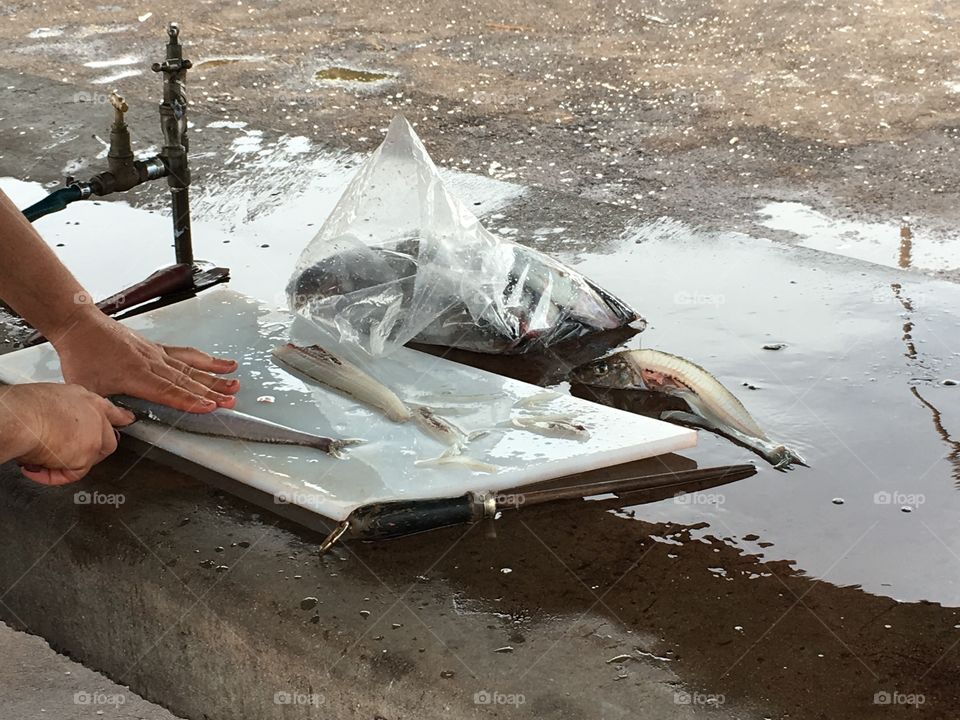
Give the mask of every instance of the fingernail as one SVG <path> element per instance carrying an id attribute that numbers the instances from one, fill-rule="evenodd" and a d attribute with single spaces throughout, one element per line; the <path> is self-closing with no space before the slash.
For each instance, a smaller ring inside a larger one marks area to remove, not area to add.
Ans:
<path id="1" fill-rule="evenodd" d="M 115 428 L 114 427 L 114 432 L 117 442 L 119 442 L 121 437 L 120 431 Z"/>

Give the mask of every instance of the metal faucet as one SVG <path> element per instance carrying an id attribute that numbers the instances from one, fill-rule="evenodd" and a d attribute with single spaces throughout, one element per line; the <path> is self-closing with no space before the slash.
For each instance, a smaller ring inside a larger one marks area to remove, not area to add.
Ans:
<path id="1" fill-rule="evenodd" d="M 163 100 L 159 107 L 164 146 L 159 154 L 146 160 L 136 160 L 131 147 L 130 133 L 124 117 L 129 105 L 115 92 L 109 97 L 115 113 L 111 128 L 107 169 L 84 181 L 77 181 L 72 177 L 66 177 L 64 187 L 24 210 L 24 214 L 31 222 L 47 214 L 64 209 L 71 202 L 128 190 L 148 181 L 166 177 L 170 189 L 177 263 L 193 263 L 193 258 L 188 191 L 190 180 L 188 160 L 187 107 L 185 92 L 185 76 L 192 63 L 183 57 L 178 23 L 170 23 L 167 31 L 166 60 L 152 65 L 153 71 L 163 73 Z"/>
<path id="2" fill-rule="evenodd" d="M 167 182 L 170 188 L 177 263 L 188 263 L 193 262 L 188 188 L 190 183 L 190 173 L 188 163 L 189 141 L 187 135 L 187 102 L 185 92 L 185 72 L 192 67 L 191 61 L 183 58 L 181 45 L 179 41 L 179 27 L 177 23 L 170 23 L 168 30 L 167 58 L 163 63 L 154 63 L 151 70 L 163 73 L 163 101 L 159 107 L 164 146 L 159 156 L 166 169 Z"/>
<path id="3" fill-rule="evenodd" d="M 190 297 L 201 290 L 229 280 L 229 269 L 194 260 L 192 246 L 189 201 L 190 172 L 188 163 L 187 106 L 184 77 L 193 64 L 183 57 L 183 48 L 179 41 L 179 25 L 170 22 L 167 32 L 166 60 L 152 65 L 152 70 L 163 74 L 163 99 L 159 108 L 164 147 L 157 155 L 145 160 L 136 160 L 132 150 L 130 133 L 124 117 L 129 105 L 114 91 L 109 98 L 114 112 L 106 169 L 83 182 L 67 176 L 64 188 L 54 191 L 38 202 L 22 211 L 30 222 L 50 213 L 62 210 L 71 202 L 128 190 L 151 180 L 166 178 L 171 194 L 176 264 L 157 271 L 144 280 L 98 303 L 98 307 L 107 314 L 124 317 Z M 37 344 L 45 339 L 35 332 L 22 341 L 24 345 Z"/>

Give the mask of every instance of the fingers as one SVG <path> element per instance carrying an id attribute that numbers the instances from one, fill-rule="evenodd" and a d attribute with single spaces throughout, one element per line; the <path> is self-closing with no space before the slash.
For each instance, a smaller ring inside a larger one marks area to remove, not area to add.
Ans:
<path id="1" fill-rule="evenodd" d="M 191 366 L 179 360 L 171 358 L 166 362 L 171 367 L 203 385 L 215 393 L 223 395 L 227 394 L 231 395 L 237 392 L 240 386 L 239 380 L 232 378 L 222 378 Z M 216 399 L 209 395 L 207 396 L 211 399 Z"/>
<path id="2" fill-rule="evenodd" d="M 102 424 L 101 433 L 101 441 L 99 455 L 96 462 L 100 462 L 115 451 L 118 445 L 119 435 L 111 423 L 105 418 Z"/>
<path id="3" fill-rule="evenodd" d="M 171 357 L 199 370 L 215 373 L 227 373 L 235 371 L 237 367 L 236 361 L 226 359 L 216 358 L 206 353 L 191 347 L 162 346 L 166 353 Z"/>
<path id="4" fill-rule="evenodd" d="M 90 471 L 90 467 L 75 470 L 42 468 L 36 469 L 21 467 L 21 471 L 24 476 L 33 481 L 45 485 L 56 486 L 68 484 L 76 481 L 82 478 Z"/>
<path id="5" fill-rule="evenodd" d="M 133 423 L 137 419 L 131 412 L 123 408 L 118 407 L 104 397 L 103 401 L 106 420 L 114 427 L 124 427 Z"/>
<path id="6" fill-rule="evenodd" d="M 215 391 L 173 366 L 167 364 L 154 371 L 169 383 L 181 388 L 192 394 L 198 402 L 212 402 L 213 406 L 232 407 L 235 403 L 235 398 Z M 198 413 L 206 410 L 191 410 Z"/>
<path id="7" fill-rule="evenodd" d="M 203 396 L 208 392 L 205 387 L 169 367 L 165 367 L 157 371 L 156 375 L 144 381 L 141 388 L 134 388 L 133 394 L 147 400 L 160 403 L 184 412 L 202 413 L 211 412 L 218 407 L 217 402 Z"/>

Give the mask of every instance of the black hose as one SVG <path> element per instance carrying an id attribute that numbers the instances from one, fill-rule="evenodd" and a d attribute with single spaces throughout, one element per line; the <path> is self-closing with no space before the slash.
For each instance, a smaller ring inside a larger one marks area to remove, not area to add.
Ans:
<path id="1" fill-rule="evenodd" d="M 65 209 L 68 204 L 75 201 L 83 199 L 83 192 L 80 186 L 76 185 L 70 186 L 54 191 L 38 202 L 30 206 L 22 211 L 24 216 L 31 222 L 32 222 L 48 214 Z"/>

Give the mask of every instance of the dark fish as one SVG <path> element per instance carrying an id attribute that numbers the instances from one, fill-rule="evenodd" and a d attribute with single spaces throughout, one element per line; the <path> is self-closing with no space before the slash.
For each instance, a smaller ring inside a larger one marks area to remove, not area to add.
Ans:
<path id="1" fill-rule="evenodd" d="M 563 341 L 642 322 L 640 315 L 627 304 L 582 275 L 534 249 L 512 243 L 505 245 L 504 260 L 509 265 L 501 288 L 496 283 L 482 288 L 482 293 L 491 293 L 490 303 L 469 306 L 457 298 L 463 293 L 457 282 L 442 288 L 447 279 L 434 277 L 443 265 L 443 258 L 424 258 L 418 240 L 404 239 L 391 248 L 359 246 L 344 239 L 341 253 L 334 253 L 302 271 L 287 289 L 292 309 L 306 316 L 344 316 L 358 332 L 384 332 L 383 327 L 371 322 L 369 307 L 400 306 L 416 315 L 417 271 L 422 263 L 432 266 L 430 282 L 438 284 L 436 292 L 449 294 L 450 306 L 416 333 L 413 342 L 436 346 L 453 347 L 480 353 L 519 354 L 552 346 Z M 403 333 L 403 320 L 390 327 L 390 338 Z M 476 271 L 480 276 L 486 271 L 478 264 Z"/>
<path id="2" fill-rule="evenodd" d="M 116 404 L 131 411 L 139 419 L 151 420 L 193 434 L 272 444 L 301 446 L 318 449 L 338 458 L 344 458 L 342 450 L 347 447 L 364 441 L 355 439 L 334 439 L 305 432 L 226 408 L 220 408 L 212 412 L 202 414 L 185 412 L 162 405 L 127 396 L 120 395 L 109 398 Z"/>

